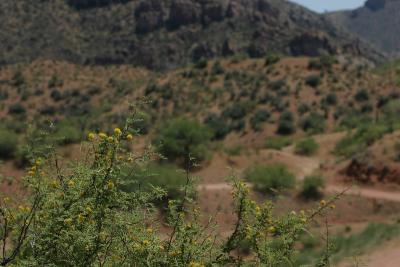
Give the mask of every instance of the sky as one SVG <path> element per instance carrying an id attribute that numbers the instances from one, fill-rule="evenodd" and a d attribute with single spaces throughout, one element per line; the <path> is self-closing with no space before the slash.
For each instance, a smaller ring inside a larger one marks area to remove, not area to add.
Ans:
<path id="1" fill-rule="evenodd" d="M 365 0 L 289 0 L 303 5 L 314 11 L 318 12 L 331 11 L 347 9 L 353 9 L 361 6 L 364 4 Z"/>

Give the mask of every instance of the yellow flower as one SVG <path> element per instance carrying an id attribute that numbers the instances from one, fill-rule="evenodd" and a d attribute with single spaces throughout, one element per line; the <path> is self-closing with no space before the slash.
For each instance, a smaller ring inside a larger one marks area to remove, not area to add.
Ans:
<path id="1" fill-rule="evenodd" d="M 107 141 L 111 143 L 114 141 L 114 138 L 110 136 L 111 137 L 108 137 Z"/>
<path id="2" fill-rule="evenodd" d="M 332 210 L 336 209 L 336 205 L 332 204 L 331 206 L 330 204 L 330 207 Z"/>
<path id="3" fill-rule="evenodd" d="M 171 251 L 173 252 L 170 252 L 170 256 L 175 257 L 179 255 L 179 252 L 175 251 Z"/>
<path id="4" fill-rule="evenodd" d="M 32 166 L 31 169 L 31 171 L 36 171 L 37 169 L 37 167 L 36 166 Z"/>
<path id="5" fill-rule="evenodd" d="M 76 183 L 72 180 L 71 179 L 68 183 L 68 186 L 73 187 L 75 184 Z"/>
<path id="6" fill-rule="evenodd" d="M 126 138 L 128 141 L 132 141 L 133 139 L 133 135 L 132 134 L 128 134 L 126 137 Z"/>
<path id="7" fill-rule="evenodd" d="M 55 180 L 53 180 L 51 184 L 52 187 L 54 188 L 58 188 L 58 182 Z"/>
<path id="8" fill-rule="evenodd" d="M 99 137 L 104 140 L 105 139 L 107 138 L 107 135 L 104 133 L 99 133 Z"/>
<path id="9" fill-rule="evenodd" d="M 153 229 L 152 228 L 148 228 L 147 230 L 146 228 L 147 233 L 151 234 L 152 232 L 153 234 Z"/>
<path id="10" fill-rule="evenodd" d="M 271 233 L 275 233 L 276 229 L 274 226 L 270 226 L 268 229 L 268 232 Z"/>
<path id="11" fill-rule="evenodd" d="M 93 133 L 89 133 L 88 135 L 88 139 L 89 141 L 93 141 L 95 138 L 95 134 Z"/>
<path id="12" fill-rule="evenodd" d="M 38 158 L 35 162 L 36 165 L 39 166 L 43 163 L 43 159 L 42 158 Z"/>
<path id="13" fill-rule="evenodd" d="M 71 225 L 73 220 L 70 218 L 68 218 L 64 220 L 64 223 L 67 225 Z"/>
<path id="14" fill-rule="evenodd" d="M 28 171 L 28 175 L 31 176 L 32 176 L 36 173 L 35 172 L 31 170 L 32 171 Z"/>
<path id="15" fill-rule="evenodd" d="M 320 203 L 320 205 L 323 207 L 327 205 L 325 204 L 327 204 L 325 200 L 321 200 Z"/>
<path id="16" fill-rule="evenodd" d="M 120 128 L 116 128 L 114 129 L 114 133 L 116 136 L 120 136 L 122 133 L 121 129 Z"/>
<path id="17" fill-rule="evenodd" d="M 90 208 L 92 207 L 87 206 L 89 207 L 86 207 L 86 211 L 89 213 L 92 213 L 94 211 Z"/>
<path id="18" fill-rule="evenodd" d="M 84 215 L 83 214 L 79 214 L 77 219 L 79 223 L 83 223 L 85 219 Z"/>
<path id="19" fill-rule="evenodd" d="M 147 246 L 151 243 L 147 240 L 145 240 L 142 242 L 144 246 Z"/>
<path id="20" fill-rule="evenodd" d="M 192 260 L 189 264 L 189 267 L 199 267 L 203 266 L 203 265 L 197 262 L 193 261 Z"/>
<path id="21" fill-rule="evenodd" d="M 107 187 L 109 190 L 113 190 L 115 186 L 113 182 L 110 180 L 109 182 L 108 180 Z"/>

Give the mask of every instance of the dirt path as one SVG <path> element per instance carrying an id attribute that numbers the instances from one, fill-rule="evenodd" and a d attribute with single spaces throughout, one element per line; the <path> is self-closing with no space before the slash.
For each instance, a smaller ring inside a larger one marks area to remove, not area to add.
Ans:
<path id="1" fill-rule="evenodd" d="M 327 192 L 331 193 L 335 193 L 342 192 L 343 190 L 348 188 L 346 192 L 346 194 L 359 196 L 361 197 L 373 199 L 389 201 L 396 202 L 400 202 L 400 192 L 392 192 L 377 190 L 369 188 L 364 188 L 356 187 L 354 186 L 349 188 L 345 186 L 346 185 L 341 186 L 335 185 L 328 185 L 326 189 Z"/>
<path id="2" fill-rule="evenodd" d="M 345 260 L 338 265 L 338 267 L 351 267 L 355 266 L 376 267 L 399 267 L 400 263 L 400 240 L 396 239 L 388 242 L 384 245 L 365 255 L 362 255 L 356 258 L 350 258 Z M 359 265 L 355 265 L 355 263 L 359 263 Z"/>

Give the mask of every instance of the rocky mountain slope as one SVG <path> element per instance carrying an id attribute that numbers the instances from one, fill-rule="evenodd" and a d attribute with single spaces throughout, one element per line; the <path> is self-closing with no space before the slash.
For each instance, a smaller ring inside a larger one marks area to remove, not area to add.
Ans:
<path id="1" fill-rule="evenodd" d="M 378 49 L 392 56 L 400 56 L 400 0 L 368 0 L 363 7 L 352 11 L 336 12 L 328 14 L 327 17 L 331 19 L 334 23 L 351 32 L 373 45 Z"/>
<path id="2" fill-rule="evenodd" d="M 43 0 L 39 1 L 21 0 L 2 0 L 0 7 L 0 64 L 31 61 L 38 58 L 65 60 L 77 63 L 112 64 L 128 63 L 140 65 L 155 69 L 163 69 L 174 68 L 197 60 L 203 57 L 208 58 L 238 54 L 247 54 L 253 57 L 261 57 L 271 52 L 277 52 L 294 55 L 305 55 L 314 56 L 323 53 L 347 53 L 372 57 L 377 56 L 358 41 L 339 31 L 325 18 L 294 4 L 280 0 L 115 0 Z"/>

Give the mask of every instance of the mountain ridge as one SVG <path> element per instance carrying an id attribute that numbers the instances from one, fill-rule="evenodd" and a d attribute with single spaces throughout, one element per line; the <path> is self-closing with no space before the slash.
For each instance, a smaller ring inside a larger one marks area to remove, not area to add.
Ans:
<path id="1" fill-rule="evenodd" d="M 354 10 L 334 12 L 326 14 L 326 17 L 334 23 L 338 27 L 353 34 L 359 38 L 373 45 L 376 49 L 385 53 L 390 57 L 400 57 L 400 17 L 397 15 L 400 14 L 400 0 L 367 0 L 365 5 Z"/>
<path id="2" fill-rule="evenodd" d="M 377 59 L 380 55 L 361 42 L 336 29 L 327 18 L 294 4 L 279 0 L 255 0 L 251 1 L 237 0 L 92 0 L 78 1 L 74 0 L 32 1 L 25 0 L 17 1 L 5 0 L 0 3 L 0 22 L 3 26 L 0 32 L 0 63 L 6 64 L 30 61 L 40 58 L 70 61 L 74 63 L 93 64 L 131 64 L 143 66 L 153 69 L 172 69 L 205 58 L 223 57 L 238 54 L 246 54 L 252 57 L 262 57 L 269 53 L 281 53 L 291 55 L 317 56 L 323 53 L 333 54 L 344 53 L 368 58 Z"/>

